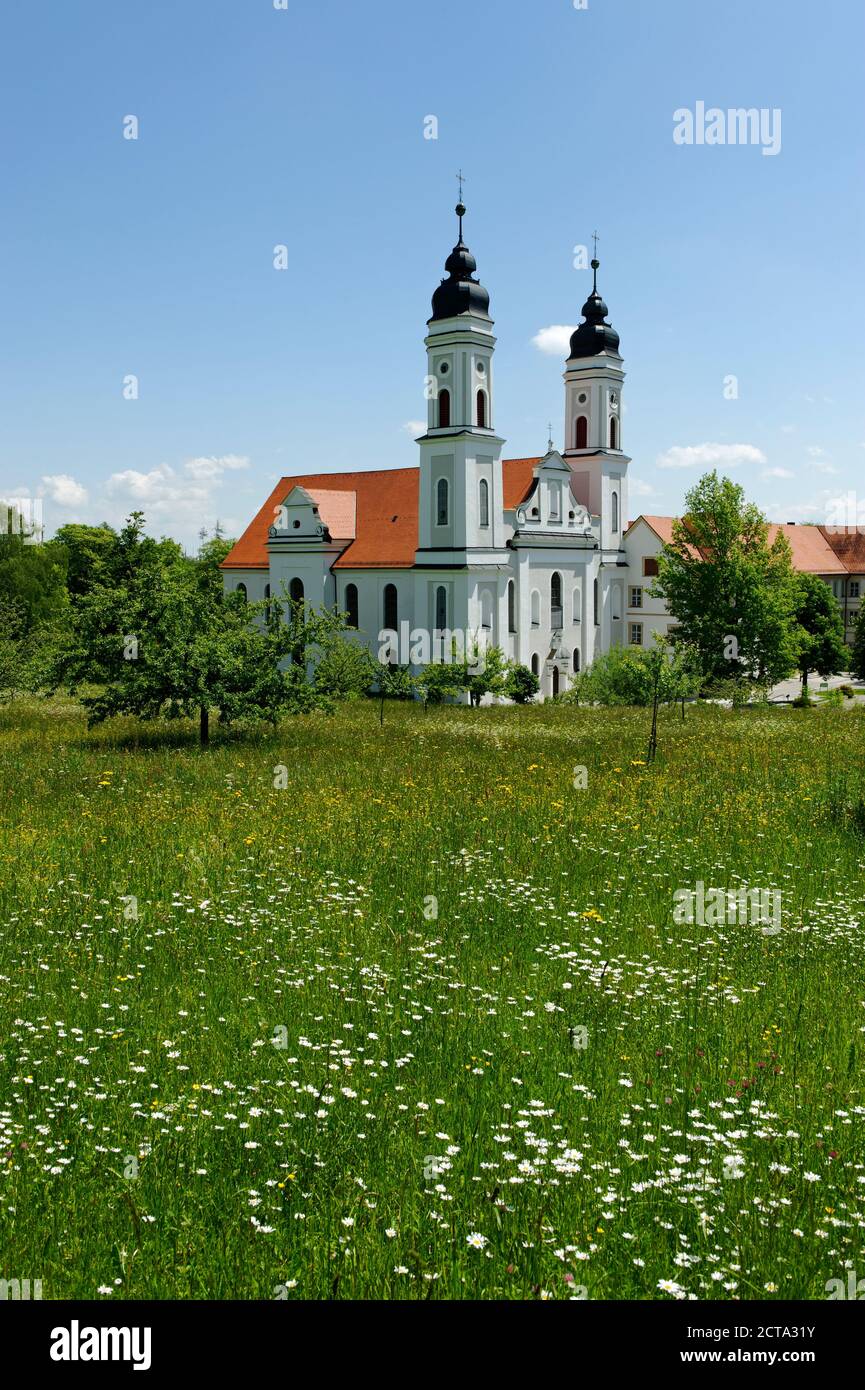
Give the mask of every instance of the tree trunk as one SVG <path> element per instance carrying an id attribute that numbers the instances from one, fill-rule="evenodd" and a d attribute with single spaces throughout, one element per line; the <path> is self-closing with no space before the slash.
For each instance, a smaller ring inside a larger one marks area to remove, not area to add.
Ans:
<path id="1" fill-rule="evenodd" d="M 809 697 L 808 682 L 809 672 L 806 670 L 802 670 L 802 677 L 801 698 L 805 701 L 807 701 Z"/>
<path id="2" fill-rule="evenodd" d="M 202 705 L 200 708 L 200 742 L 201 746 L 205 746 L 209 744 L 209 711 L 207 706 Z"/>

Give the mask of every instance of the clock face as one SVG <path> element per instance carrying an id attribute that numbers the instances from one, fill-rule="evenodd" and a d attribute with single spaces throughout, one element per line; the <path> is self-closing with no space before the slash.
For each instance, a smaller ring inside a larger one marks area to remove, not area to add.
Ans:
<path id="1" fill-rule="evenodd" d="M 586 393 L 581 393 L 578 398 L 578 402 L 581 404 L 585 404 L 587 401 L 587 397 Z"/>
<path id="2" fill-rule="evenodd" d="M 449 365 L 446 361 L 440 364 L 439 372 L 442 376 L 447 375 L 449 371 Z"/>
<path id="3" fill-rule="evenodd" d="M 612 393 L 610 397 L 610 406 L 612 410 L 616 410 L 618 405 L 618 398 L 616 394 Z"/>
<path id="4" fill-rule="evenodd" d="M 483 376 L 485 373 L 485 364 L 479 361 L 476 366 L 477 374 Z"/>

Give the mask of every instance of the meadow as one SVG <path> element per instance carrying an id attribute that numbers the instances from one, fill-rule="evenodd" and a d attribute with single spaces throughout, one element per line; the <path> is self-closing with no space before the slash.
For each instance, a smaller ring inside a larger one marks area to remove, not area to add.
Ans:
<path id="1" fill-rule="evenodd" d="M 827 1281 L 865 1272 L 865 949 L 865 827 L 839 802 L 838 783 L 863 784 L 865 709 L 689 709 L 660 712 L 658 760 L 647 767 L 648 712 L 556 706 L 478 709 L 387 704 L 356 703 L 254 734 L 221 734 L 202 752 L 194 729 L 118 721 L 90 731 L 77 703 L 19 700 L 0 709 L 0 1278 L 43 1280 L 43 1299 L 825 1299 Z M 674 893 L 698 884 L 779 890 L 782 931 L 768 935 L 757 923 L 675 924 Z"/>

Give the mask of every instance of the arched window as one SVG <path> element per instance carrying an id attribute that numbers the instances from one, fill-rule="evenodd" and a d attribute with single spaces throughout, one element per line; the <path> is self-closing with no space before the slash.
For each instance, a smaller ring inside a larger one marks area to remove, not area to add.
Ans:
<path id="1" fill-rule="evenodd" d="M 478 390 L 476 399 L 477 423 L 477 428 L 486 428 L 486 398 L 484 390 Z"/>
<path id="2" fill-rule="evenodd" d="M 618 427 L 616 418 L 610 418 L 609 434 L 610 448 L 615 451 L 618 447 Z"/>
<path id="3" fill-rule="evenodd" d="M 289 591 L 292 602 L 297 603 L 303 603 L 304 599 L 304 585 L 300 578 L 295 577 L 291 580 Z"/>
<path id="4" fill-rule="evenodd" d="M 560 520 L 561 514 L 561 487 L 559 483 L 555 481 L 550 484 L 549 491 L 549 518 L 556 521 Z"/>
<path id="5" fill-rule="evenodd" d="M 236 591 L 241 594 L 244 601 L 247 601 L 248 596 L 247 589 L 246 585 L 241 582 L 236 587 Z"/>
<path id="6" fill-rule="evenodd" d="M 573 604 L 572 615 L 572 620 L 575 624 L 581 622 L 581 589 L 578 587 L 573 589 L 572 600 Z"/>
<path id="7" fill-rule="evenodd" d="M 573 673 L 578 674 L 580 670 L 580 652 L 578 648 L 573 649 L 572 664 Z"/>
<path id="8" fill-rule="evenodd" d="M 445 428 L 449 427 L 451 422 L 450 413 L 450 394 L 447 389 L 443 389 L 439 393 L 438 401 L 439 405 L 439 428 Z"/>
<path id="9" fill-rule="evenodd" d="M 552 676 L 552 694 L 554 698 L 558 696 L 560 687 L 560 681 L 558 667 L 553 667 Z"/>
<path id="10" fill-rule="evenodd" d="M 619 499 L 618 494 L 614 489 L 611 499 L 611 525 L 613 533 L 618 533 L 619 529 Z"/>
<path id="11" fill-rule="evenodd" d="M 481 479 L 479 483 L 479 525 L 482 527 L 489 527 L 490 522 L 489 509 L 489 486 L 486 479 Z"/>
<path id="12" fill-rule="evenodd" d="M 584 415 L 577 418 L 576 425 L 575 446 L 578 450 L 587 448 L 588 434 L 588 418 Z"/>
<path id="13" fill-rule="evenodd" d="M 540 627 L 540 594 L 538 590 L 533 590 L 531 594 L 531 623 L 533 627 Z"/>
<path id="14" fill-rule="evenodd" d="M 357 586 L 353 583 L 349 583 L 346 587 L 344 600 L 348 623 L 349 626 L 356 629 L 359 625 L 359 599 Z"/>
<path id="15" fill-rule="evenodd" d="M 435 597 L 435 629 L 439 632 L 444 632 L 447 628 L 447 590 L 445 586 L 441 585 L 436 588 Z"/>
<path id="16" fill-rule="evenodd" d="M 264 599 L 267 605 L 265 609 L 265 616 L 266 620 L 269 620 L 271 616 L 271 607 L 270 603 L 271 593 L 271 586 L 268 582 L 264 587 Z"/>
<path id="17" fill-rule="evenodd" d="M 516 632 L 515 591 L 514 580 L 509 580 L 507 588 L 508 620 L 508 629 L 511 634 Z"/>
<path id="18" fill-rule="evenodd" d="M 491 630 L 493 625 L 493 603 L 491 593 L 487 590 L 483 590 L 480 595 L 481 609 L 481 626 L 486 630 Z"/>
<path id="19" fill-rule="evenodd" d="M 449 485 L 447 479 L 441 478 L 437 482 L 436 499 L 436 525 L 440 526 L 444 526 L 448 525 L 449 517 Z"/>
<path id="20" fill-rule="evenodd" d="M 551 577 L 550 595 L 551 599 L 551 614 L 552 626 L 556 628 L 562 625 L 563 616 L 562 593 L 562 584 L 561 575 L 555 571 Z"/>
<path id="21" fill-rule="evenodd" d="M 537 677 L 539 674 L 539 659 L 537 654 L 533 654 L 531 660 L 531 669 L 533 674 Z"/>
<path id="22" fill-rule="evenodd" d="M 389 582 L 384 588 L 383 597 L 383 625 L 385 629 L 396 632 L 398 628 L 398 598 L 396 586 Z"/>
<path id="23" fill-rule="evenodd" d="M 593 596 L 594 618 L 594 622 L 596 626 L 600 624 L 599 603 L 599 590 L 598 579 L 595 578 L 593 586 Z"/>

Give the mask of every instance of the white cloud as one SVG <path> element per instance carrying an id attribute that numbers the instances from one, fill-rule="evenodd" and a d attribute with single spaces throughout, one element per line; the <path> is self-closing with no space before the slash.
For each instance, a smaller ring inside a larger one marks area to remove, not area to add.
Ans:
<path id="1" fill-rule="evenodd" d="M 541 352 L 548 355 L 568 357 L 570 350 L 570 339 L 575 330 L 575 326 L 557 325 L 551 325 L 540 330 L 533 337 L 531 342 Z"/>
<path id="2" fill-rule="evenodd" d="M 790 479 L 795 476 L 793 472 L 783 467 L 778 466 L 764 470 L 760 477 L 767 478 Z"/>
<path id="3" fill-rule="evenodd" d="M 418 420 L 409 420 L 402 425 L 402 430 L 413 438 L 426 432 L 427 426 L 427 422 Z"/>
<path id="4" fill-rule="evenodd" d="M 647 482 L 633 475 L 629 475 L 629 490 L 631 496 L 646 497 L 655 495 L 656 489 Z"/>
<path id="5" fill-rule="evenodd" d="M 811 458 L 820 458 L 825 456 L 825 449 L 820 446 L 809 446 L 807 452 Z"/>
<path id="6" fill-rule="evenodd" d="M 734 444 L 704 443 L 696 446 L 675 446 L 658 456 L 657 461 L 658 466 L 665 469 L 699 467 L 710 469 L 718 467 L 733 468 L 745 463 L 754 464 L 764 464 L 768 461 L 761 450 L 749 444 Z"/>
<path id="7" fill-rule="evenodd" d="M 46 498 L 59 507 L 68 508 L 76 508 L 87 502 L 87 490 L 70 475 L 64 473 L 56 475 L 43 475 L 41 481 L 40 496 Z"/>
<path id="8" fill-rule="evenodd" d="M 219 478 L 226 472 L 247 469 L 250 465 L 250 460 L 247 456 L 227 455 L 219 457 L 207 457 L 203 456 L 188 460 L 184 465 L 185 472 L 192 478 L 206 480 Z"/>

